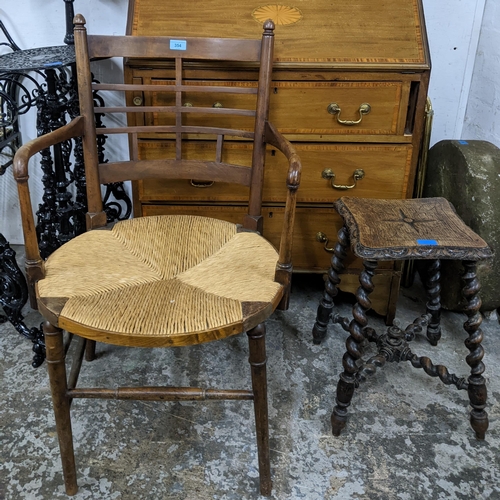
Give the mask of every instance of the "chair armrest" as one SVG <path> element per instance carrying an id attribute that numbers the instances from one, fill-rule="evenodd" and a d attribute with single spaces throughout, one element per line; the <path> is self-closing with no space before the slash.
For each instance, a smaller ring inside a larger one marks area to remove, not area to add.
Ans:
<path id="1" fill-rule="evenodd" d="M 37 153 L 49 147 L 72 138 L 83 135 L 83 117 L 77 117 L 66 125 L 52 132 L 39 137 L 30 141 L 19 148 L 14 157 L 13 170 L 14 177 L 17 183 L 23 231 L 24 235 L 26 258 L 26 269 L 31 305 L 35 308 L 34 297 L 34 286 L 36 282 L 44 277 L 44 273 L 43 262 L 40 255 L 37 238 L 30 193 L 28 182 L 29 177 L 28 168 L 29 159 Z"/>
<path id="2" fill-rule="evenodd" d="M 298 165 L 299 176 L 298 183 L 300 183 L 300 172 L 301 168 L 300 159 L 293 146 L 291 142 L 282 135 L 275 127 L 272 123 L 266 121 L 265 138 L 265 142 L 275 147 L 284 154 L 289 161 L 290 165 L 295 159 Z"/>
<path id="3" fill-rule="evenodd" d="M 301 172 L 302 168 L 300 159 L 293 146 L 272 124 L 266 122 L 265 141 L 269 144 L 275 147 L 285 155 L 289 163 L 289 167 L 287 177 L 287 195 L 284 218 L 279 250 L 279 256 L 275 274 L 275 280 L 283 285 L 285 289 L 285 294 L 279 306 L 280 309 L 287 309 L 288 305 L 292 271 L 292 247 L 296 200 L 296 194 L 300 184 Z"/>
<path id="4" fill-rule="evenodd" d="M 31 157 L 42 150 L 54 145 L 78 136 L 83 136 L 83 128 L 84 118 L 79 116 L 67 124 L 49 133 L 36 138 L 21 146 L 16 153 L 14 161 L 14 166 L 13 170 L 14 176 L 17 182 L 27 181 L 28 175 L 28 162 Z"/>

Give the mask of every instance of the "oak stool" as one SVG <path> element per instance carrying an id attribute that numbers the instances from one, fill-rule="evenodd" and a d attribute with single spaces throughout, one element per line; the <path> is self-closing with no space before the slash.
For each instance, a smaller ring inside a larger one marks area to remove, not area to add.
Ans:
<path id="1" fill-rule="evenodd" d="M 493 253 L 486 243 L 459 218 L 451 204 L 445 198 L 436 198 L 401 200 L 383 200 L 343 197 L 333 204 L 345 223 L 339 232 L 313 330 L 314 343 L 319 344 L 324 339 L 329 321 L 340 324 L 349 334 L 343 359 L 343 369 L 337 385 L 336 405 L 331 418 L 333 435 L 339 435 L 346 424 L 347 411 L 356 388 L 386 362 L 410 361 L 415 368 L 421 368 L 431 377 L 439 377 L 444 384 L 467 390 L 471 406 L 470 421 L 478 439 L 484 439 L 489 420 L 485 410 L 487 395 L 484 372 L 480 306 L 479 283 L 476 273 L 476 261 L 492 257 Z M 388 328 L 387 333 L 379 334 L 367 325 L 367 312 L 371 306 L 369 295 L 374 290 L 373 277 L 379 261 L 412 260 L 428 260 L 427 277 L 424 281 L 428 297 L 426 312 L 403 330 L 396 323 Z M 464 270 L 462 277 L 464 284 L 462 292 L 465 302 L 464 310 L 469 319 L 463 324 L 468 336 L 464 344 L 470 352 L 465 359 L 471 370 L 468 378 L 460 378 L 441 365 L 436 365 L 427 357 L 420 357 L 412 352 L 409 342 L 425 328 L 427 338 L 431 345 L 436 346 L 441 337 L 440 316 L 440 259 L 461 260 Z M 349 244 L 354 254 L 363 260 L 352 320 L 341 316 L 333 311 L 344 260 Z M 363 344 L 367 341 L 375 343 L 377 354 L 367 359 L 363 358 Z"/>

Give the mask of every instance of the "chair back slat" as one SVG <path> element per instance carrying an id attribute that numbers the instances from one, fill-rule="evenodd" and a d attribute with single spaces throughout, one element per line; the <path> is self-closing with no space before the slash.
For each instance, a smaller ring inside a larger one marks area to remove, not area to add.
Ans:
<path id="1" fill-rule="evenodd" d="M 223 135 L 253 139 L 254 137 L 254 133 L 250 131 L 231 129 L 226 129 L 213 127 L 193 126 L 181 126 L 175 125 L 169 126 L 165 125 L 153 126 L 144 125 L 144 126 L 117 127 L 111 128 L 97 128 L 96 131 L 97 135 L 131 134 L 164 133 L 175 133 L 179 131 L 183 133 L 215 135 Z"/>
<path id="2" fill-rule="evenodd" d="M 181 161 L 182 157 L 182 115 L 181 111 L 182 105 L 182 92 L 178 90 L 175 91 L 176 121 L 175 119 L 176 127 L 176 159 Z M 182 85 L 182 59 L 179 57 L 175 57 L 175 80 L 176 86 Z"/>
<path id="3" fill-rule="evenodd" d="M 257 87 L 204 86 L 192 85 L 182 85 L 178 86 L 174 84 L 170 85 L 164 84 L 155 84 L 151 85 L 143 84 L 112 84 L 92 83 L 92 89 L 97 91 L 101 90 L 122 91 L 149 91 L 162 92 L 160 91 L 170 92 L 175 91 L 196 92 L 207 93 L 205 92 L 216 93 L 241 94 L 257 94 L 258 90 Z"/>
<path id="4" fill-rule="evenodd" d="M 216 162 L 222 162 L 222 152 L 224 140 L 224 136 L 221 134 L 220 133 L 217 137 L 216 150 Z"/>
<path id="5" fill-rule="evenodd" d="M 89 58 L 94 59 L 116 57 L 151 59 L 180 57 L 193 60 L 214 60 L 260 62 L 261 40 L 255 40 L 224 38 L 195 38 L 189 37 L 185 38 L 162 36 L 164 37 L 132 36 L 116 36 L 88 35 Z"/>
<path id="6" fill-rule="evenodd" d="M 130 157 L 130 161 L 139 161 L 138 140 L 138 134 L 136 133 L 132 133 L 131 132 L 129 141 Z M 101 182 L 106 183 L 106 182 L 102 180 L 102 176 L 100 171 L 100 176 Z M 101 168 L 102 164 L 99 164 L 99 169 Z M 131 180 L 133 179 L 128 179 Z M 118 182 L 120 181 L 115 181 Z"/>
<path id="7" fill-rule="evenodd" d="M 95 107 L 94 112 L 105 114 L 122 113 L 173 113 L 178 112 L 182 113 L 227 115 L 255 117 L 256 113 L 254 110 L 231 108 L 217 108 L 195 107 L 186 107 L 182 106 L 178 108 L 175 106 L 123 106 L 119 107 Z"/>
<path id="8" fill-rule="evenodd" d="M 265 150 L 265 126 L 268 116 L 273 52 L 274 26 L 270 21 L 265 23 L 261 40 L 224 39 L 220 38 L 115 36 L 87 35 L 84 18 L 78 14 L 75 18 L 75 50 L 81 114 L 85 119 L 85 137 L 83 143 L 88 191 L 90 219 L 96 219 L 89 226 L 104 222 L 105 216 L 95 217 L 95 213 L 102 212 L 101 183 L 148 179 L 186 179 L 240 184 L 249 187 L 248 215 L 242 223 L 251 229 L 262 230 L 261 213 Z M 89 61 L 118 57 L 162 61 L 166 76 L 160 80 L 146 77 L 133 79 L 131 83 L 93 82 Z M 197 76 L 198 69 L 220 67 L 220 61 L 232 64 L 236 61 L 241 62 L 251 71 L 258 71 L 258 81 L 237 82 L 229 78 L 227 82 L 212 82 Z M 97 148 L 97 135 L 105 135 L 110 137 L 125 133 L 129 139 L 129 158 L 100 164 Z M 225 150 L 228 141 L 253 141 L 251 165 L 234 165 Z M 146 159 L 142 141 L 159 139 L 170 142 L 173 147 L 162 149 L 167 157 Z M 211 155 L 205 159 L 192 154 L 192 147 L 184 143 L 195 140 L 213 141 L 214 148 L 201 148 L 202 152 Z M 228 97 L 227 106 L 223 107 L 214 96 L 232 94 L 243 97 Z M 95 116 L 98 112 L 105 116 L 105 126 L 95 127 Z M 96 91 L 101 99 L 94 99 Z M 102 98 L 104 106 L 97 105 Z"/>
<path id="9" fill-rule="evenodd" d="M 127 180 L 139 180 L 144 178 L 169 179 L 194 179 L 201 181 L 228 182 L 245 186 L 250 186 L 251 167 L 225 163 L 218 161 L 211 162 L 191 160 L 187 163 L 177 159 L 168 159 L 164 160 L 145 160 L 118 162 L 111 162 L 99 164 L 100 180 L 104 183 L 121 182 Z"/>

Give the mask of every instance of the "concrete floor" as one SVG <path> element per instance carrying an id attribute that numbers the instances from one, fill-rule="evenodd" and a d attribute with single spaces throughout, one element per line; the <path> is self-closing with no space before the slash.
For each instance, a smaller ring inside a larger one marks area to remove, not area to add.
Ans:
<path id="1" fill-rule="evenodd" d="M 485 442 L 476 441 L 468 422 L 467 392 L 448 387 L 407 364 L 388 364 L 355 393 L 348 423 L 340 438 L 332 437 L 329 423 L 346 335 L 337 325 L 330 326 L 327 340 L 320 347 L 311 343 L 311 331 L 322 286 L 321 276 L 299 276 L 295 281 L 290 311 L 276 313 L 268 323 L 268 342 L 271 451 L 274 499 L 341 500 L 360 499 L 500 499 L 500 381 L 496 373 L 500 364 L 500 330 L 496 313 L 483 322 L 490 427 Z M 72 407 L 79 487 L 76 499 L 250 499 L 259 498 L 251 402 L 162 403 L 79 400 Z M 65 499 L 54 423 L 45 366 L 31 369 L 31 344 L 19 336 L 10 325 L 0 325 L 0 499 Z M 172 384 L 229 387 L 248 387 L 246 335 L 192 348 L 130 351 L 100 344 L 97 360 L 83 368 L 80 385 L 103 384 L 115 379 L 117 384 L 160 384 L 167 378 Z M 438 348 L 431 348 L 423 338 L 416 339 L 413 350 L 449 367 L 459 375 L 467 375 L 462 314 L 445 312 L 443 316 L 444 337 Z M 406 325 L 422 312 L 424 300 L 417 286 L 401 291 L 397 317 Z M 39 316 L 31 311 L 26 319 L 29 326 L 39 324 Z M 346 297 L 338 305 L 343 314 L 349 313 L 351 307 Z M 373 323 L 382 329 L 382 319 L 372 316 Z"/>

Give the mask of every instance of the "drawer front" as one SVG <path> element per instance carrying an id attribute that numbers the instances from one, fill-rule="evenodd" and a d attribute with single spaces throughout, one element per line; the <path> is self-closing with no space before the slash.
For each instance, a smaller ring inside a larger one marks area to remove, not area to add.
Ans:
<path id="1" fill-rule="evenodd" d="M 271 95 L 270 110 L 270 121 L 283 133 L 297 134 L 356 135 L 403 135 L 405 114 L 407 95 L 403 90 L 403 82 L 398 81 L 358 82 L 274 82 Z M 244 94 L 202 94 L 188 91 L 183 94 L 183 105 L 199 107 L 217 107 L 247 109 L 255 108 L 256 96 Z M 217 126 L 249 130 L 253 129 L 253 119 L 248 117 L 220 115 L 216 119 Z M 214 115 L 196 116 L 186 113 L 183 118 L 183 124 L 194 126 L 209 126 L 214 124 Z M 238 87 L 256 87 L 256 82 L 212 81 L 185 81 L 186 85 L 218 85 Z M 167 93 L 153 92 L 150 104 L 158 106 L 175 106 L 175 97 L 171 92 Z M 174 125 L 175 114 L 152 113 L 147 115 L 148 124 L 163 125 Z M 169 80 L 151 79 L 152 84 L 173 83 Z"/>
<path id="2" fill-rule="evenodd" d="M 302 203 L 330 203 L 339 197 L 345 195 L 363 197 L 397 199 L 406 197 L 408 179 L 411 167 L 412 149 L 411 145 L 367 145 L 345 144 L 308 144 L 303 143 L 294 145 L 301 159 L 302 165 L 301 183 L 298 192 L 298 201 Z M 264 200 L 268 202 L 279 202 L 284 200 L 286 195 L 285 179 L 288 165 L 284 156 L 277 151 L 274 155 L 271 151 L 266 161 Z"/>
<path id="3" fill-rule="evenodd" d="M 404 127 L 402 122 L 404 118 L 400 112 L 402 106 L 403 82 L 278 82 L 274 84 L 270 108 L 270 120 L 282 133 L 321 134 L 388 135 L 402 134 Z"/>
<path id="4" fill-rule="evenodd" d="M 345 194 L 362 197 L 398 199 L 406 196 L 408 178 L 411 164 L 412 145 L 354 145 L 332 144 L 301 144 L 295 145 L 302 162 L 303 168 L 301 183 L 298 193 L 298 201 L 305 203 L 328 203 Z M 180 201 L 201 202 L 206 201 L 235 202 L 245 202 L 248 198 L 248 189 L 242 186 L 219 183 L 209 184 L 182 180 L 168 181 L 155 179 L 140 181 L 139 186 L 139 196 L 142 201 Z M 272 148 L 268 148 L 267 155 L 263 198 L 265 202 L 284 202 L 286 197 L 286 180 L 288 165 L 286 157 Z M 168 141 L 157 141 L 142 141 L 139 145 L 139 156 L 143 159 L 175 158 L 175 143 Z M 224 147 L 223 161 L 249 166 L 251 162 L 251 145 L 247 143 L 226 142 Z M 208 141 L 184 142 L 183 157 L 187 159 L 215 158 L 215 143 Z M 355 180 L 356 173 L 361 170 L 362 179 Z M 353 186 L 348 190 L 345 186 Z"/>

